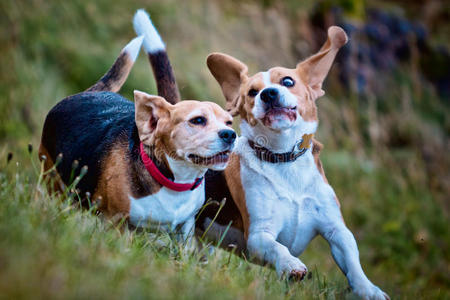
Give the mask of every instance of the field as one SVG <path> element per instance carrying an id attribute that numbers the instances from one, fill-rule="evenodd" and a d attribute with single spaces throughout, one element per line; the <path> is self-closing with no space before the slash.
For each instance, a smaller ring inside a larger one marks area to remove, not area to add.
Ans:
<path id="1" fill-rule="evenodd" d="M 290 67 L 317 50 L 304 35 L 305 21 L 315 8 L 314 1 L 200 1 L 143 1 L 75 1 L 8 0 L 0 2 L 0 293 L 0 299 L 43 298 L 100 298 L 229 299 L 352 299 L 346 280 L 333 261 L 327 243 L 318 236 L 301 257 L 311 273 L 302 283 L 279 280 L 272 269 L 258 266 L 222 250 L 210 251 L 206 247 L 201 254 L 186 250 L 167 235 L 123 230 L 89 211 L 73 208 L 68 199 L 48 195 L 41 181 L 41 168 L 37 155 L 43 121 L 48 110 L 62 98 L 86 89 L 108 69 L 123 46 L 134 37 L 131 20 L 136 8 L 147 8 L 166 43 L 183 99 L 209 100 L 225 104 L 219 87 L 207 70 L 205 59 L 209 52 L 218 51 L 228 53 L 249 64 L 251 73 L 279 65 Z M 317 137 L 325 146 L 321 157 L 328 179 L 339 197 L 346 222 L 358 241 L 362 265 L 369 278 L 395 299 L 450 299 L 450 236 L 449 223 L 450 201 L 450 106 L 449 95 L 439 92 L 429 72 L 443 68 L 447 74 L 449 69 L 419 51 L 417 57 L 375 74 L 373 88 L 361 93 L 350 78 L 350 89 L 344 89 L 337 72 L 344 64 L 338 63 L 325 85 L 326 95 L 318 100 L 320 122 Z M 405 18 L 420 18 L 408 11 L 419 4 L 404 5 L 402 1 L 349 1 L 331 1 L 344 6 L 346 18 L 363 22 L 366 18 L 362 10 L 371 5 L 386 11 L 404 11 Z M 146 56 L 141 55 L 121 93 L 130 100 L 134 89 L 157 93 Z M 448 49 L 449 19 L 436 19 L 428 38 L 431 45 L 443 44 Z"/>

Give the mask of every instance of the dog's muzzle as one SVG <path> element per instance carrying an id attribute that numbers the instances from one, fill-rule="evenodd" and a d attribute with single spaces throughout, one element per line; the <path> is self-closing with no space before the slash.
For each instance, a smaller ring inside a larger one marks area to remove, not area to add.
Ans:
<path id="1" fill-rule="evenodd" d="M 281 118 L 286 118 L 291 121 L 295 121 L 296 117 L 296 106 L 292 107 L 287 107 L 281 102 L 284 102 L 282 98 L 283 96 L 279 89 L 271 87 L 272 88 L 266 88 L 260 93 L 260 98 L 263 103 L 265 114 L 262 120 L 265 126 L 271 126 L 272 123 Z"/>
<path id="2" fill-rule="evenodd" d="M 266 88 L 261 92 L 260 97 L 261 101 L 263 102 L 266 110 L 276 107 L 280 107 L 280 93 L 278 89 L 276 88 Z"/>

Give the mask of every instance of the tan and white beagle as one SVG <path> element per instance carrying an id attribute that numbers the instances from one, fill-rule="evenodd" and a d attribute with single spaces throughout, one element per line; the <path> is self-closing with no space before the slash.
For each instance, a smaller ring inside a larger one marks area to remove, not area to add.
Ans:
<path id="1" fill-rule="evenodd" d="M 353 235 L 344 223 L 337 198 L 333 189 L 328 183 L 319 159 L 321 145 L 313 139 L 318 123 L 316 100 L 323 95 L 322 85 L 340 48 L 347 43 L 347 34 L 339 27 L 333 26 L 328 29 L 328 39 L 318 53 L 301 62 L 293 69 L 275 67 L 249 77 L 247 65 L 226 54 L 214 53 L 207 58 L 207 64 L 211 72 L 220 85 L 227 102 L 227 109 L 232 115 L 241 117 L 241 133 L 228 166 L 224 172 L 208 172 L 206 179 L 207 198 L 218 200 L 225 198 L 229 199 L 212 227 L 210 223 L 217 211 L 210 207 L 200 216 L 198 226 L 201 231 L 210 227 L 209 237 L 216 240 L 226 232 L 225 244 L 234 243 L 256 260 L 273 265 L 279 275 L 301 280 L 308 270 L 298 257 L 314 237 L 319 234 L 327 240 L 331 247 L 332 256 L 346 276 L 351 287 L 356 294 L 367 299 L 389 299 L 386 293 L 370 282 L 364 273 L 360 264 L 357 245 Z M 224 230 L 230 222 L 232 226 L 228 231 Z"/>

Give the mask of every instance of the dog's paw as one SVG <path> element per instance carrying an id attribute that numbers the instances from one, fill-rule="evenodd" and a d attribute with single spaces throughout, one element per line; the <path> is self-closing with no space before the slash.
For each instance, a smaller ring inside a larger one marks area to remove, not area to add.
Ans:
<path id="1" fill-rule="evenodd" d="M 291 280 L 300 281 L 304 278 L 307 273 L 307 268 L 299 259 L 294 257 L 284 259 L 282 262 L 277 263 L 276 268 L 277 273 L 280 277 L 284 277 L 286 276 Z"/>
<path id="2" fill-rule="evenodd" d="M 291 271 L 288 278 L 290 280 L 296 281 L 300 281 L 303 280 L 307 273 L 307 269 L 306 268 L 302 270 L 300 270 L 296 269 Z"/>
<path id="3" fill-rule="evenodd" d="M 363 299 L 372 300 L 390 300 L 390 297 L 378 287 L 372 284 L 369 285 L 365 287 L 356 288 L 353 292 L 359 296 Z"/>

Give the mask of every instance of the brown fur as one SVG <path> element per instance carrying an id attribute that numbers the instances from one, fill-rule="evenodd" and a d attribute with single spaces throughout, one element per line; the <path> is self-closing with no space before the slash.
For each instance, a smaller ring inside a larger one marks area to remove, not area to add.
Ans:
<path id="1" fill-rule="evenodd" d="M 280 67 L 276 67 L 269 70 L 270 74 L 271 82 L 278 83 L 286 76 L 293 78 L 296 83 L 294 87 L 289 88 L 289 91 L 296 96 L 298 100 L 298 111 L 299 113 L 305 121 L 317 121 L 317 109 L 313 96 L 308 88 L 307 84 L 303 82 L 301 78 L 297 69 L 289 69 Z"/>
<path id="2" fill-rule="evenodd" d="M 315 163 L 323 179 L 327 184 L 328 182 L 328 181 L 325 175 L 324 169 L 319 156 L 320 156 L 320 153 L 323 148 L 323 145 L 318 141 L 313 138 L 313 148 L 312 152 L 314 157 Z M 341 206 L 337 196 L 335 196 L 335 200 L 337 204 L 339 207 Z"/>
<path id="3" fill-rule="evenodd" d="M 99 205 L 99 210 L 109 217 L 117 216 L 124 217 L 128 216 L 130 207 L 129 195 L 131 194 L 130 180 L 128 174 L 129 163 L 127 159 L 127 146 L 121 143 L 113 146 L 113 147 L 102 162 L 102 171 L 98 183 L 97 189 L 93 196 L 93 200 L 101 198 L 101 202 Z"/>
<path id="4" fill-rule="evenodd" d="M 240 172 L 240 160 L 237 155 L 233 154 L 230 159 L 230 161 L 225 171 L 225 176 L 227 184 L 233 199 L 241 214 L 242 220 L 242 224 L 233 224 L 233 226 L 242 230 L 243 229 L 246 240 L 247 239 L 249 231 L 248 231 L 250 223 L 249 216 L 246 205 L 245 198 L 244 189 L 242 185 L 241 177 Z"/>
<path id="5" fill-rule="evenodd" d="M 100 198 L 99 210 L 109 217 L 127 217 L 130 209 L 130 204 L 129 195 L 137 198 L 156 193 L 160 190 L 162 186 L 152 178 L 145 168 L 143 164 L 138 161 L 134 161 L 131 159 L 127 144 L 124 136 L 124 140 L 114 144 L 107 155 L 102 162 L 101 173 L 96 191 L 93 197 L 94 201 Z M 154 157 L 153 150 L 147 147 L 146 152 L 154 161 L 162 172 L 169 177 L 172 175 L 165 162 L 157 161 Z"/>

